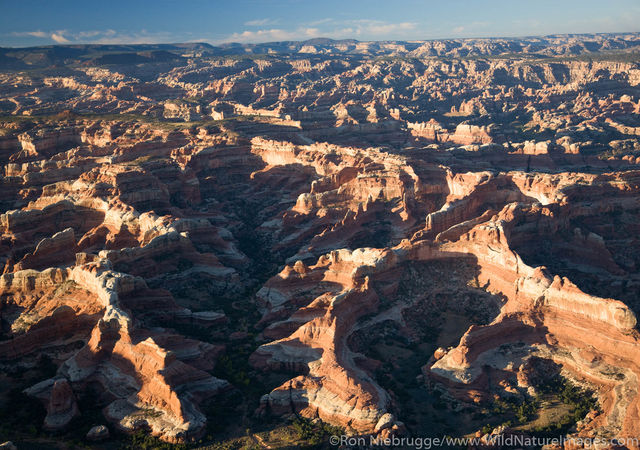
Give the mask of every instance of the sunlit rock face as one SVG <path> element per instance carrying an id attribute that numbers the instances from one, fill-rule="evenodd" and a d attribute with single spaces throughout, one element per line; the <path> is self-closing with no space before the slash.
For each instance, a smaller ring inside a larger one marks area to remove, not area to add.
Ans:
<path id="1" fill-rule="evenodd" d="M 388 436 L 422 430 L 413 402 L 403 391 L 440 393 L 459 409 L 434 412 L 427 394 L 426 408 L 453 428 L 463 409 L 505 398 L 529 399 L 551 363 L 562 376 L 594 392 L 599 410 L 590 412 L 571 433 L 582 436 L 639 436 L 640 428 L 638 314 L 640 289 L 640 93 L 639 34 L 387 43 L 324 41 L 264 44 L 240 49 L 251 58 L 235 56 L 236 47 L 168 46 L 167 56 L 136 45 L 108 57 L 96 46 L 82 60 L 69 57 L 63 70 L 49 50 L 1 51 L 7 66 L 0 76 L 0 159 L 3 169 L 0 193 L 0 367 L 31 367 L 46 356 L 56 368 L 24 391 L 47 409 L 43 428 L 62 431 L 87 407 L 96 408 L 119 431 L 144 429 L 170 443 L 187 442 L 205 437 L 212 421 L 210 411 L 227 395 L 253 382 L 243 417 L 303 415 L 360 433 Z M 469 419 L 458 431 L 470 434 L 485 424 Z M 98 391 L 93 404 L 78 400 Z"/>

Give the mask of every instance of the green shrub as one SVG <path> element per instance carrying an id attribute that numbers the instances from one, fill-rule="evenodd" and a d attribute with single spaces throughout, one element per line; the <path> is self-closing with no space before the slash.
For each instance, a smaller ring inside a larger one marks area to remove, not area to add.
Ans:
<path id="1" fill-rule="evenodd" d="M 152 436 L 151 435 L 148 430 L 139 430 L 128 438 L 127 442 L 124 444 L 123 448 L 129 450 L 181 450 L 185 450 L 189 447 L 185 444 L 170 444 L 162 441 Z"/>

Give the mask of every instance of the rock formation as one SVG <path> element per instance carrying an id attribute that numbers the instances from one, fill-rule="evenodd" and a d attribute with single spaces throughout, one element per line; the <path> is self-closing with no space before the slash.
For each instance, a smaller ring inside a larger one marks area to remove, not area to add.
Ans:
<path id="1" fill-rule="evenodd" d="M 500 398 L 531 399 L 553 366 L 563 378 L 592 391 L 599 409 L 583 414 L 574 436 L 629 437 L 640 436 L 640 348 L 636 317 L 640 310 L 640 145 L 640 64 L 637 59 L 638 34 L 383 43 L 327 40 L 231 47 L 167 46 L 168 57 L 144 46 L 121 49 L 143 63 L 131 64 L 125 56 L 91 47 L 62 74 L 47 49 L 0 50 L 6 68 L 0 76 L 0 159 L 3 169 L 0 193 L 0 369 L 33 369 L 36 359 L 47 356 L 56 370 L 24 391 L 46 407 L 43 429 L 65 431 L 88 392 L 99 392 L 94 404 L 119 433 L 145 430 L 167 442 L 188 442 L 207 436 L 212 406 L 252 376 L 260 396 L 242 400 L 262 414 L 299 415 L 346 428 L 351 432 L 385 437 L 419 430 L 398 377 L 407 376 L 422 390 L 450 402 L 449 425 L 467 408 L 480 410 Z M 82 430 L 91 441 L 109 436 L 108 428 Z M 35 71 L 30 70 L 28 52 L 49 60 Z M 250 420 L 254 411 L 244 410 L 241 419 Z M 400 358 L 417 364 L 401 368 Z"/>

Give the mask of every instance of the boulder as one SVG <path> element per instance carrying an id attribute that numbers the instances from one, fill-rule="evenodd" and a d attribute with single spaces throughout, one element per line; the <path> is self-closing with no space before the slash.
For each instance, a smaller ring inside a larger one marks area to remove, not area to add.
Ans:
<path id="1" fill-rule="evenodd" d="M 110 435 L 109 430 L 105 425 L 98 425 L 92 427 L 88 432 L 85 439 L 92 441 L 99 441 L 103 440 L 108 439 Z"/>
<path id="2" fill-rule="evenodd" d="M 56 379 L 52 388 L 49 402 L 47 408 L 47 414 L 44 423 L 44 428 L 53 431 L 64 429 L 79 413 L 75 396 L 67 379 Z"/>

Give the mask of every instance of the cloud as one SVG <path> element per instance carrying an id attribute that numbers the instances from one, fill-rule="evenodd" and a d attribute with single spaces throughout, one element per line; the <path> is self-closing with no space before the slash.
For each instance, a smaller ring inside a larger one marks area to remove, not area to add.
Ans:
<path id="1" fill-rule="evenodd" d="M 66 38 L 60 33 L 51 33 L 51 34 L 50 38 L 57 43 L 62 44 L 67 44 L 71 42 L 71 41 Z"/>
<path id="2" fill-rule="evenodd" d="M 406 39 L 413 37 L 417 34 L 419 24 L 415 22 L 405 22 L 391 23 L 377 20 L 363 19 L 344 21 L 344 27 L 333 30 L 337 37 L 342 38 L 357 37 L 357 38 L 375 40 Z"/>
<path id="3" fill-rule="evenodd" d="M 43 39 L 49 39 L 57 43 L 62 44 L 66 44 L 72 42 L 63 35 L 67 33 L 65 30 L 48 31 L 48 32 L 39 30 L 35 31 L 14 32 L 10 34 L 18 37 L 33 37 Z"/>
<path id="4" fill-rule="evenodd" d="M 188 37 L 167 32 L 148 32 L 145 30 L 136 33 L 122 32 L 117 32 L 113 30 L 106 30 L 89 39 L 79 37 L 80 40 L 97 44 L 112 44 L 116 45 L 129 44 L 150 44 L 171 43 L 182 42 L 188 40 Z"/>
<path id="5" fill-rule="evenodd" d="M 325 19 L 321 19 L 313 21 L 308 23 L 308 25 L 313 26 L 315 26 L 333 22 L 336 21 L 332 18 L 323 18 Z"/>
<path id="6" fill-rule="evenodd" d="M 42 31 L 34 31 L 30 32 L 26 32 L 22 35 L 32 36 L 34 37 L 45 38 L 50 36 L 46 33 Z"/>
<path id="7" fill-rule="evenodd" d="M 277 23 L 275 19 L 263 18 L 246 22 L 248 29 L 225 36 L 208 33 L 203 34 L 147 31 L 143 29 L 138 31 L 126 31 L 110 29 L 73 31 L 67 30 L 39 30 L 11 33 L 15 36 L 32 37 L 46 40 L 56 44 L 84 44 L 88 43 L 99 44 L 152 44 L 186 42 L 210 42 L 216 44 L 227 42 L 256 43 L 304 40 L 321 37 L 337 39 L 382 40 L 424 39 L 424 33 L 415 22 L 399 22 L 395 23 L 369 19 L 347 20 L 338 20 L 327 18 L 308 22 L 292 28 L 259 25 Z"/>
<path id="8" fill-rule="evenodd" d="M 381 39 L 405 39 L 415 35 L 419 24 L 412 22 L 389 23 L 382 21 L 363 19 L 344 21 L 337 21 L 327 18 L 321 20 L 310 22 L 303 26 L 294 29 L 270 28 L 255 30 L 246 30 L 242 32 L 232 34 L 217 42 L 259 43 L 281 41 L 302 40 L 320 37 L 339 39 L 353 38 L 374 40 Z"/>
<path id="9" fill-rule="evenodd" d="M 20 37 L 33 37 L 41 39 L 47 39 L 57 44 L 78 44 L 83 43 L 106 44 L 131 44 L 144 43 L 149 44 L 182 42 L 187 41 L 197 41 L 191 33 L 186 33 L 178 34 L 166 32 L 148 32 L 144 29 L 139 32 L 119 32 L 112 29 L 107 29 L 103 30 L 88 30 L 73 32 L 67 30 L 35 31 L 14 32 L 10 35 Z M 200 43 L 208 39 L 199 39 Z"/>
<path id="10" fill-rule="evenodd" d="M 39 31 L 33 31 L 15 32 L 11 33 L 12 36 L 21 37 L 30 37 L 45 38 L 49 38 L 51 33 L 38 30 Z"/>
<path id="11" fill-rule="evenodd" d="M 372 24 L 365 28 L 366 32 L 371 33 L 377 35 L 384 35 L 393 34 L 393 33 L 410 31 L 415 29 L 417 25 L 416 23 L 406 22 L 400 23 L 391 23 L 387 24 L 383 23 L 379 24 Z"/>
<path id="12" fill-rule="evenodd" d="M 244 23 L 244 25 L 249 26 L 262 26 L 273 25 L 279 22 L 276 20 L 268 18 L 264 18 L 262 19 L 257 19 L 248 21 Z"/>
<path id="13" fill-rule="evenodd" d="M 83 31 L 76 33 L 76 39 L 89 39 L 99 37 L 105 37 L 114 36 L 117 34 L 115 30 L 109 29 L 105 30 L 97 30 Z"/>
<path id="14" fill-rule="evenodd" d="M 452 29 L 454 30 L 451 30 L 455 33 L 461 33 L 466 30 L 464 26 L 459 26 Z"/>
<path id="15" fill-rule="evenodd" d="M 224 42 L 250 43 L 261 42 L 286 41 L 291 40 L 308 39 L 320 36 L 318 28 L 297 28 L 299 29 L 289 31 L 281 29 L 265 29 L 253 31 L 246 30 L 241 33 L 235 33 L 224 39 Z"/>

